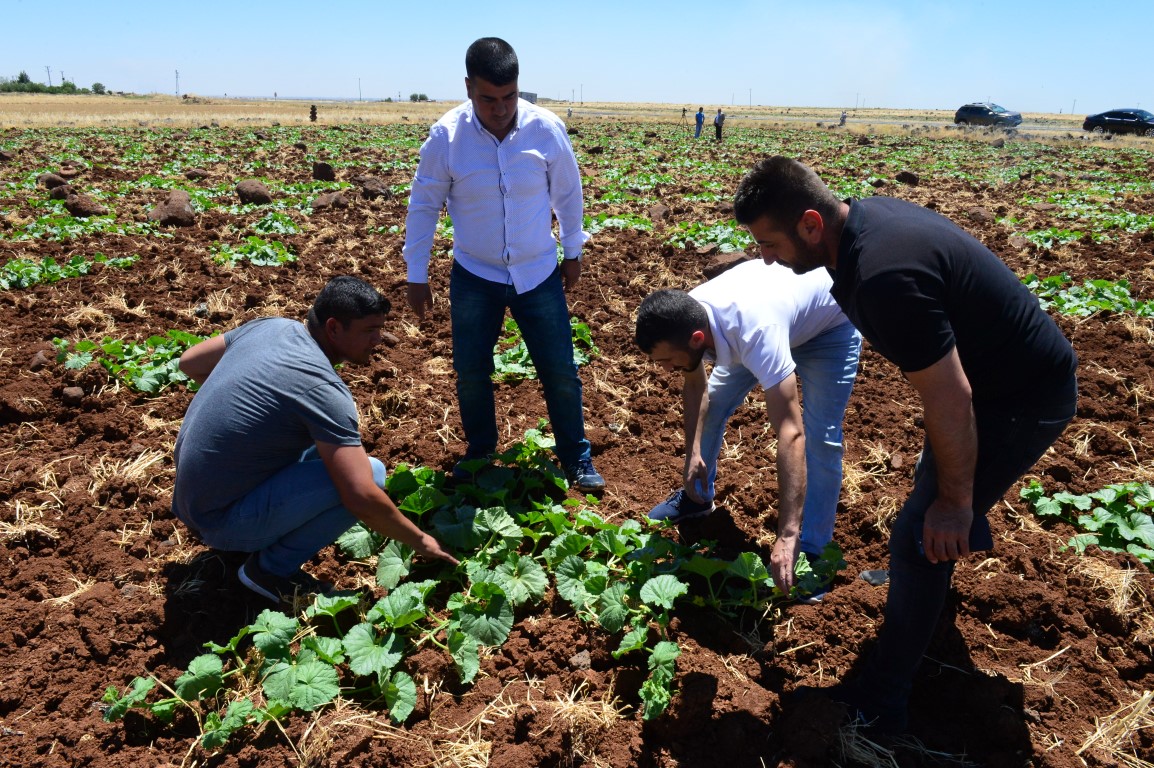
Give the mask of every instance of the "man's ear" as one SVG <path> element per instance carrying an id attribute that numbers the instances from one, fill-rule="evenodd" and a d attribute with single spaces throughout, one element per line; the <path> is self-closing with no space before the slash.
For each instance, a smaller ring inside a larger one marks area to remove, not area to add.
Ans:
<path id="1" fill-rule="evenodd" d="M 338 319 L 334 317 L 329 317 L 325 322 L 324 326 L 325 336 L 331 340 L 343 327 Z"/>
<path id="2" fill-rule="evenodd" d="M 810 245 L 816 245 L 821 242 L 824 232 L 824 220 L 820 213 L 811 209 L 804 212 L 798 222 L 797 227 L 797 234 L 802 240 Z"/>
<path id="3" fill-rule="evenodd" d="M 705 343 L 705 333 L 701 330 L 697 330 L 692 333 L 689 339 L 689 345 L 692 350 L 696 351 L 702 348 Z"/>

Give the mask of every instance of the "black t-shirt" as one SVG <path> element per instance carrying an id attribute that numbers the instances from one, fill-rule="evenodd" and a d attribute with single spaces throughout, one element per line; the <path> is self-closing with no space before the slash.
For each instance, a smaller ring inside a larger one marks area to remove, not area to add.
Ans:
<path id="1" fill-rule="evenodd" d="M 1028 395 L 1042 397 L 1067 383 L 1076 366 L 1076 357 L 1068 341 L 1034 296 L 999 258 L 969 234 L 936 212 L 896 198 L 875 197 L 850 202 L 850 211 L 841 237 L 832 293 L 843 310 L 874 348 L 904 371 L 914 372 L 928 368 L 955 347 L 976 401 Z"/>

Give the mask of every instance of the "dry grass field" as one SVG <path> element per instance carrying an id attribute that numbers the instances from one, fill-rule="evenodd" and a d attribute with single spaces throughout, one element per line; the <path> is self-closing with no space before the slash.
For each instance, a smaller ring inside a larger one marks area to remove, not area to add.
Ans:
<path id="1" fill-rule="evenodd" d="M 0 93 L 0 128 L 111 126 L 165 126 L 184 127 L 215 123 L 220 126 L 309 124 L 309 105 L 317 105 L 319 125 L 358 123 L 374 124 L 431 123 L 457 102 L 451 100 L 419 103 L 371 101 L 311 101 L 291 99 L 263 100 L 193 96 L 185 98 L 160 94 L 117 96 Z M 571 106 L 575 119 L 618 119 L 678 123 L 684 106 L 690 125 L 697 107 L 704 107 L 709 120 L 719 105 L 727 116 L 727 126 L 782 123 L 835 124 L 838 120 L 841 109 L 750 105 L 585 102 L 581 104 L 544 100 L 540 103 L 563 116 Z M 886 125 L 952 124 L 953 110 L 871 109 L 849 110 L 848 127 L 860 131 Z M 1079 133 L 1083 116 L 1024 113 L 1025 124 Z"/>

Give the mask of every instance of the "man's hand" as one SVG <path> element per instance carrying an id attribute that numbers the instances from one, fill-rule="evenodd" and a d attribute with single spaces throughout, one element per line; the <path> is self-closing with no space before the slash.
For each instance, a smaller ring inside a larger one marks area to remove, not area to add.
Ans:
<path id="1" fill-rule="evenodd" d="M 581 273 L 581 261 L 578 259 L 566 259 L 561 262 L 561 272 L 564 290 L 567 292 L 573 289 L 577 286 Z"/>
<path id="2" fill-rule="evenodd" d="M 959 559 L 969 554 L 969 535 L 973 518 L 973 508 L 951 505 L 937 498 L 929 507 L 926 512 L 923 530 L 923 547 L 926 558 L 932 563 L 936 563 Z"/>
<path id="3" fill-rule="evenodd" d="M 779 536 L 775 542 L 771 554 L 771 575 L 777 588 L 787 596 L 795 583 L 795 569 L 798 552 L 799 538 L 795 536 Z"/>
<path id="4" fill-rule="evenodd" d="M 683 482 L 685 491 L 694 502 L 705 503 L 707 499 L 697 490 L 708 491 L 708 467 L 699 454 L 691 452 L 687 457 Z"/>
<path id="5" fill-rule="evenodd" d="M 431 310 L 433 306 L 433 300 L 431 290 L 427 283 L 407 283 L 407 300 L 410 307 L 417 316 L 419 321 L 424 321 L 426 310 Z"/>
<path id="6" fill-rule="evenodd" d="M 415 551 L 420 555 L 428 559 L 442 559 L 454 565 L 459 565 L 459 561 L 454 557 L 442 548 L 441 544 L 432 536 L 425 534 L 420 542 L 419 546 L 414 547 Z"/>

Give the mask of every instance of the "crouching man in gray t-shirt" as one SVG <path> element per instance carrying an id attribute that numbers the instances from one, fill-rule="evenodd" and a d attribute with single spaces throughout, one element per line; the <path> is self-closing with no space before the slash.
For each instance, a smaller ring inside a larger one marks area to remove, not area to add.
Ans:
<path id="1" fill-rule="evenodd" d="M 241 583 L 273 602 L 328 589 L 299 568 L 359 520 L 383 536 L 400 540 L 426 557 L 458 561 L 402 514 L 384 491 L 385 465 L 367 455 L 361 443 L 356 407 L 349 389 L 332 367 L 341 362 L 365 364 L 378 343 L 390 303 L 373 288 L 357 278 L 345 276 L 332 279 L 317 296 L 306 324 L 283 318 L 261 318 L 193 346 L 180 357 L 180 370 L 202 385 L 189 406 L 175 445 L 176 478 L 173 499 L 173 513 L 214 549 L 253 553 L 238 571 Z"/>

